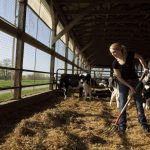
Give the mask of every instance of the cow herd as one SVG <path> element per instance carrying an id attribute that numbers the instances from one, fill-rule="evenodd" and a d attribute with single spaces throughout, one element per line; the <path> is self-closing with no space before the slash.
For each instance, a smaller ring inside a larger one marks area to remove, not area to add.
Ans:
<path id="1" fill-rule="evenodd" d="M 79 91 L 79 97 L 85 96 L 84 97 L 84 99 L 87 99 L 88 95 L 91 100 L 92 96 L 92 87 L 95 86 L 96 86 L 96 81 L 92 79 L 90 74 L 83 75 L 79 74 L 62 74 L 59 81 L 59 89 L 63 91 L 64 99 L 66 99 L 70 89 L 77 90 Z"/>
<path id="2" fill-rule="evenodd" d="M 70 89 L 75 90 L 77 90 L 79 93 L 79 97 L 83 97 L 85 99 L 89 98 L 92 99 L 93 87 L 97 87 L 101 84 L 97 84 L 96 80 L 92 79 L 90 74 L 83 75 L 81 74 L 62 74 L 59 81 L 59 86 L 58 84 L 59 89 L 63 92 L 64 98 L 65 99 L 66 99 L 69 93 Z M 110 77 L 108 81 L 109 81 L 107 86 L 108 86 L 111 93 L 110 101 L 110 105 L 112 105 L 112 102 L 115 101 L 116 101 L 117 108 L 119 108 L 119 92 L 117 80 L 113 77 Z M 149 109 L 150 107 L 150 81 L 149 77 L 145 77 L 143 81 L 142 97 L 143 101 L 143 106 L 145 109 Z M 128 99 L 132 98 L 131 97 L 130 91 L 129 94 Z"/>

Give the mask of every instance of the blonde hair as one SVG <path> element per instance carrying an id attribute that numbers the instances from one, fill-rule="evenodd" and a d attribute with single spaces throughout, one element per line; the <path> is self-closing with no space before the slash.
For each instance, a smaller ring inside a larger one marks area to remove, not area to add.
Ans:
<path id="1" fill-rule="evenodd" d="M 119 43 L 114 43 L 110 45 L 110 48 L 117 49 L 117 50 L 121 50 L 121 51 L 123 55 L 124 60 L 126 60 L 127 54 L 126 46 Z"/>

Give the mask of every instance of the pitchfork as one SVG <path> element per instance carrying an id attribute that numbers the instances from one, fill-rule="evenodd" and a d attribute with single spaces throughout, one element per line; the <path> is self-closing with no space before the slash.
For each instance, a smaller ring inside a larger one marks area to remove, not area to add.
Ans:
<path id="1" fill-rule="evenodd" d="M 116 120 L 114 124 L 110 125 L 109 128 L 105 129 L 102 133 L 101 135 L 104 136 L 105 135 L 106 136 L 111 134 L 112 135 L 111 133 L 115 131 L 118 127 L 120 118 L 123 113 L 125 110 L 127 106 L 133 97 L 133 93 L 130 98 L 129 98 L 124 106 L 121 111 Z M 143 73 L 140 79 L 138 84 L 137 85 L 135 89 L 136 89 L 136 92 L 138 90 L 142 83 L 142 81 L 144 78 L 146 74 L 144 73 Z"/>

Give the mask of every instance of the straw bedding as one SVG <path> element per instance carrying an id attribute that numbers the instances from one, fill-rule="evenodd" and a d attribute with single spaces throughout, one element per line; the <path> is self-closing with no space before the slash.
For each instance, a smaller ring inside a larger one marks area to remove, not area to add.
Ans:
<path id="1" fill-rule="evenodd" d="M 115 119 L 119 113 L 115 106 L 115 102 L 111 108 L 109 105 L 109 98 L 104 99 L 88 100 L 83 100 L 76 97 L 71 97 L 64 101 L 62 101 L 56 105 L 48 108 L 27 118 L 23 119 L 17 123 L 13 130 L 3 137 L 2 137 L 0 147 L 1 150 L 145 150 L 150 148 L 150 135 L 143 132 L 137 120 L 134 104 L 128 108 L 128 127 L 125 135 L 121 135 L 116 131 L 115 131 L 107 136 L 103 135 L 102 137 L 103 130 L 108 128 L 114 123 Z M 149 122 L 150 122 L 150 110 L 145 112 Z"/>

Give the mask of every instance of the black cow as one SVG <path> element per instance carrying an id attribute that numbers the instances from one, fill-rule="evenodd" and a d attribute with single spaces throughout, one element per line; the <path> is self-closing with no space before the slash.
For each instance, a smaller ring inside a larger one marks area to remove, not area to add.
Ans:
<path id="1" fill-rule="evenodd" d="M 60 80 L 59 89 L 63 90 L 64 98 L 65 99 L 66 99 L 69 91 L 69 89 L 78 89 L 79 91 L 79 97 L 82 97 L 83 87 L 82 88 L 82 83 L 81 79 L 84 77 L 82 75 L 74 74 L 62 74 Z"/>

